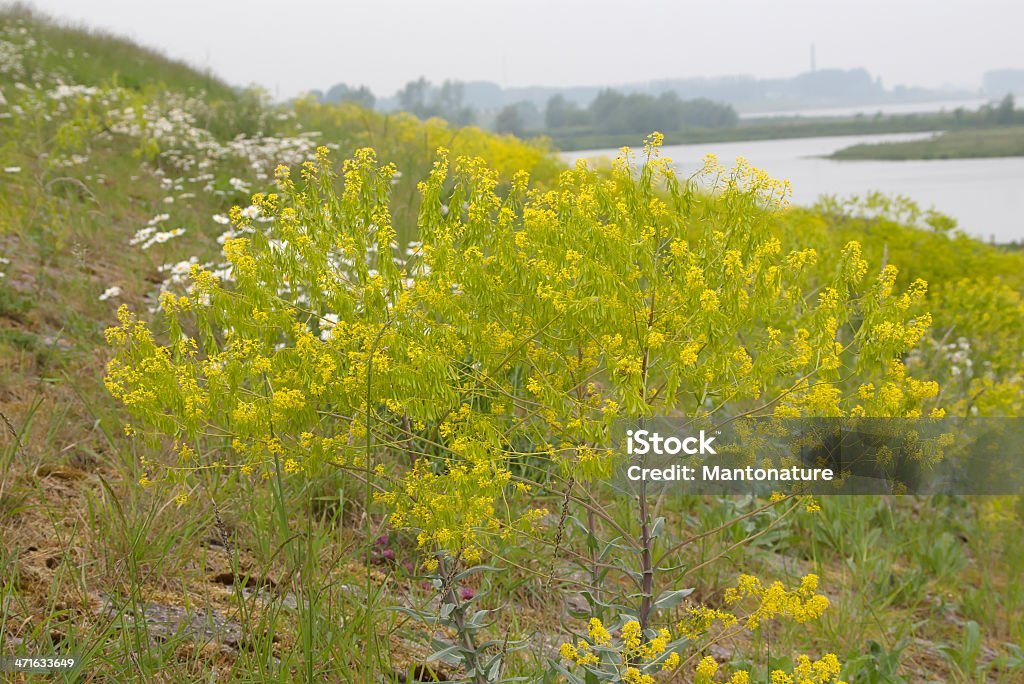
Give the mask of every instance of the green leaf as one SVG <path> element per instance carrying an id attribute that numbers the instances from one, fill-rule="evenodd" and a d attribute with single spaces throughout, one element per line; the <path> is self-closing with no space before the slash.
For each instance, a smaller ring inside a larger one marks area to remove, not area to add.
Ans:
<path id="1" fill-rule="evenodd" d="M 457 665 L 462 662 L 464 654 L 463 649 L 460 645 L 456 644 L 434 652 L 425 658 L 426 662 L 443 661 L 449 664 Z"/>
<path id="2" fill-rule="evenodd" d="M 659 517 L 654 520 L 649 533 L 651 539 L 656 539 L 660 536 L 663 531 L 665 523 L 665 517 Z"/>
<path id="3" fill-rule="evenodd" d="M 670 609 L 676 606 L 686 597 L 693 593 L 694 588 L 686 588 L 688 589 L 670 590 L 662 592 L 654 602 L 654 609 Z"/>

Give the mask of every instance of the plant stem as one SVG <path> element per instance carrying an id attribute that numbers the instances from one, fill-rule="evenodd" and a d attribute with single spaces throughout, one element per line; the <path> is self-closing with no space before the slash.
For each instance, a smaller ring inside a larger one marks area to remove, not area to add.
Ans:
<path id="1" fill-rule="evenodd" d="M 642 632 L 647 629 L 651 611 L 653 588 L 653 579 L 654 571 L 652 559 L 652 542 L 650 531 L 646 485 L 646 481 L 641 481 L 639 499 L 639 510 L 641 518 L 641 540 L 642 548 L 641 552 L 642 574 L 642 596 L 641 605 L 638 617 Z"/>
<path id="2" fill-rule="evenodd" d="M 473 681 L 479 684 L 486 684 L 486 679 L 479 666 L 479 662 L 476 643 L 471 632 L 466 629 L 466 613 L 452 587 L 451 575 L 454 575 L 454 567 L 450 574 L 444 556 L 439 554 L 439 565 L 438 570 L 440 575 L 445 578 L 443 585 L 442 598 L 442 604 L 449 603 L 454 605 L 451 615 L 463 647 L 464 659 L 467 669 L 473 671 Z"/>

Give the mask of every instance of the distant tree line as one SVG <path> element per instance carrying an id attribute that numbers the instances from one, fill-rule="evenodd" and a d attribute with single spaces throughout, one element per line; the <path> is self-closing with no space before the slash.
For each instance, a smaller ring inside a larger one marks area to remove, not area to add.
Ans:
<path id="1" fill-rule="evenodd" d="M 638 93 L 625 94 L 611 89 L 605 89 L 585 108 L 578 107 L 560 95 L 553 97 L 548 101 L 545 113 L 545 127 L 550 130 L 573 128 L 587 128 L 597 133 L 614 134 L 622 133 L 643 134 L 652 130 L 677 131 L 689 128 L 718 128 L 735 126 L 739 116 L 731 106 L 706 99 L 682 100 L 674 91 L 656 96 Z"/>
<path id="2" fill-rule="evenodd" d="M 1015 100 L 1012 93 L 1008 93 L 998 104 L 990 104 L 981 108 L 980 112 L 991 120 L 993 124 L 1002 126 L 1020 124 L 1024 123 L 1024 111 L 1015 109 Z"/>
<path id="3" fill-rule="evenodd" d="M 332 102 L 336 103 L 345 102 L 354 102 L 365 107 L 370 109 L 374 108 L 377 99 L 370 89 L 366 86 L 351 87 L 343 83 L 340 83 L 333 86 L 324 93 L 314 92 L 318 99 L 325 102 Z"/>
<path id="4" fill-rule="evenodd" d="M 378 102 L 373 93 L 365 86 L 354 87 L 339 83 L 323 93 L 313 92 L 319 99 L 329 102 L 353 102 L 372 108 L 376 104 L 384 104 L 383 108 L 407 111 L 421 118 L 439 117 L 457 125 L 482 124 L 496 131 L 521 136 L 566 130 L 585 131 L 600 134 L 646 134 L 653 130 L 678 131 L 688 128 L 718 128 L 734 126 L 738 119 L 736 111 L 729 105 L 702 98 L 684 101 L 674 92 L 653 95 L 633 92 L 626 93 L 611 89 L 601 89 L 588 105 L 581 106 L 559 93 L 549 98 L 543 112 L 532 102 L 524 100 L 507 105 L 496 110 L 480 112 L 466 102 L 466 87 L 462 82 L 447 80 L 438 86 L 422 77 L 408 83 L 384 103 Z"/>
<path id="5" fill-rule="evenodd" d="M 439 117 L 458 125 L 466 125 L 474 122 L 477 117 L 475 110 L 464 103 L 464 86 L 461 82 L 447 80 L 438 88 L 421 76 L 418 80 L 407 83 L 397 94 L 399 109 L 409 112 L 422 119 Z"/>
<path id="6" fill-rule="evenodd" d="M 597 140 L 602 144 L 610 138 L 643 136 L 655 129 L 668 134 L 711 135 L 729 134 L 722 129 L 736 128 L 739 118 L 732 105 L 702 97 L 684 100 L 674 91 L 657 94 L 609 89 L 596 90 L 589 102 L 581 103 L 572 89 L 549 96 L 542 107 L 529 98 L 502 106 L 502 88 L 487 82 L 464 82 L 447 80 L 437 86 L 422 77 L 408 83 L 393 96 L 378 99 L 368 87 L 340 83 L 323 92 L 314 91 L 313 95 L 326 102 L 353 102 L 368 108 L 407 111 L 422 119 L 438 117 L 457 125 L 476 124 L 495 131 L 523 137 L 548 134 L 561 145 Z M 937 118 L 936 129 L 981 128 L 1024 124 L 1024 111 L 1016 109 L 1013 94 L 973 111 L 959 108 L 950 113 L 930 115 Z M 842 84 L 862 89 L 882 88 L 860 69 L 847 72 L 827 72 L 801 75 L 789 80 L 819 94 L 834 90 Z M 1016 76 L 1016 72 L 998 74 L 999 78 L 988 77 L 989 85 L 1006 85 Z"/>
<path id="7" fill-rule="evenodd" d="M 976 110 L 968 110 L 962 106 L 952 110 L 953 119 L 951 128 L 985 128 L 992 127 L 1024 125 L 1024 110 L 1017 109 L 1013 94 L 1008 93 L 998 102 L 993 101 L 981 106 Z"/>
<path id="8" fill-rule="evenodd" d="M 583 131 L 599 134 L 634 134 L 645 135 L 651 131 L 679 131 L 689 128 L 719 128 L 735 126 L 739 116 L 731 106 L 706 99 L 683 100 L 676 93 L 666 93 L 656 96 L 638 93 L 624 93 L 611 89 L 603 89 L 588 106 L 582 107 L 560 95 L 555 95 L 548 100 L 542 119 L 533 103 L 525 101 L 506 106 L 498 112 L 494 122 L 494 130 L 520 135 L 532 131 L 538 132 Z"/>
<path id="9" fill-rule="evenodd" d="M 776 107 L 780 110 L 858 104 L 872 104 L 972 96 L 976 91 L 939 91 L 903 86 L 886 89 L 879 78 L 860 68 L 856 69 L 819 69 L 784 78 L 759 78 L 739 76 L 658 80 L 626 85 L 613 90 L 587 86 L 563 87 L 503 87 L 491 81 L 445 81 L 437 86 L 424 78 L 409 82 L 395 95 L 378 97 L 365 86 L 336 85 L 324 92 L 314 91 L 313 95 L 327 102 L 352 102 L 386 111 L 404 110 L 423 118 L 437 116 L 457 124 L 474 123 L 500 131 L 524 134 L 556 131 L 589 132 L 596 135 L 630 135 L 653 128 L 667 131 L 732 127 L 737 119 L 733 106 L 743 109 Z M 1024 69 L 1004 69 L 985 73 L 983 90 L 993 96 L 1024 92 Z"/>

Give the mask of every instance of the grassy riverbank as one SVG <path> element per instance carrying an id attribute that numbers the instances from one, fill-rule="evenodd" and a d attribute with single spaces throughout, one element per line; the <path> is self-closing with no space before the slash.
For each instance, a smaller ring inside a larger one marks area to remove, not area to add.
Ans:
<path id="1" fill-rule="evenodd" d="M 982 158 L 1024 156 L 1024 125 L 980 130 L 967 130 L 949 131 L 928 139 L 911 141 L 853 145 L 833 153 L 830 158 L 845 160 L 920 160 Z"/>
<path id="2" fill-rule="evenodd" d="M 665 144 L 670 145 L 769 140 L 896 133 L 926 132 L 946 129 L 953 124 L 953 116 L 939 113 L 926 115 L 909 115 L 878 118 L 856 117 L 847 119 L 790 117 L 739 124 L 730 128 L 718 128 L 694 129 L 665 133 Z M 574 131 L 555 131 L 545 132 L 556 148 L 565 151 L 617 148 L 635 143 L 636 133 L 602 134 L 584 130 Z"/>
<path id="3" fill-rule="evenodd" d="M 975 111 L 957 110 L 884 116 L 880 114 L 872 116 L 858 115 L 847 117 L 805 117 L 797 115 L 757 119 L 740 120 L 736 125 L 710 128 L 692 127 L 665 133 L 665 144 L 689 144 L 858 135 L 869 135 L 939 131 L 972 132 L 983 134 L 977 139 L 969 136 L 957 137 L 954 148 L 968 150 L 976 140 L 983 140 L 985 149 L 998 149 L 1006 136 L 998 131 L 1009 131 L 1024 125 L 1024 112 L 1015 109 L 1012 98 L 1007 97 L 997 105 L 986 105 Z M 533 134 L 547 136 L 558 149 L 566 151 L 615 148 L 630 144 L 638 137 L 636 132 L 597 132 L 591 127 L 538 130 Z M 993 153 L 973 156 L 1006 156 Z"/>
<path id="4" fill-rule="evenodd" d="M 111 353 L 104 334 L 122 303 L 149 322 L 163 290 L 182 294 L 193 264 L 222 263 L 225 248 L 246 244 L 227 231 L 232 206 L 249 207 L 254 192 L 275 192 L 274 171 L 280 162 L 300 178 L 317 145 L 330 146 L 338 160 L 369 144 L 399 171 L 387 183 L 391 211 L 371 218 L 391 222 L 401 244 L 417 238 L 423 205 L 417 184 L 434 170 L 437 147 L 488 163 L 487 180 L 505 194 L 523 170 L 539 194 L 558 187 L 563 168 L 548 146 L 413 117 L 308 101 L 279 107 L 122 40 L 56 26 L 25 13 L 0 11 L 0 40 L 9 44 L 7 70 L 0 74 L 0 327 L 0 654 L 79 656 L 77 668 L 56 681 L 416 682 L 464 680 L 466 671 L 446 656 L 462 647 L 436 617 L 451 603 L 420 570 L 423 557 L 414 534 L 392 527 L 383 501 L 368 500 L 361 468 L 267 478 L 238 468 L 197 468 L 184 491 L 157 480 L 156 464 L 178 464 L 184 453 L 172 439 L 141 439 L 102 382 Z M 1005 497 L 821 497 L 820 506 L 774 512 L 753 498 L 686 495 L 665 497 L 654 529 L 660 553 L 679 543 L 678 566 L 663 571 L 669 593 L 692 590 L 691 604 L 655 603 L 658 620 L 673 628 L 688 616 L 687 605 L 717 605 L 742 571 L 796 586 L 806 574 L 818 575 L 831 605 L 822 620 L 766 624 L 755 637 L 728 634 L 704 652 L 733 667 L 793 669 L 794 654 L 835 652 L 849 681 L 1019 682 L 1024 668 L 1024 545 L 1020 499 Z M 949 415 L 1021 416 L 1024 256 L 959 235 L 906 202 L 873 197 L 860 204 L 836 202 L 779 213 L 763 255 L 799 244 L 792 263 L 814 271 L 825 304 L 834 291 L 835 257 L 858 247 L 883 293 L 926 280 L 931 329 L 907 361 L 913 375 L 936 380 Z M 598 499 L 554 469 L 550 481 L 538 482 L 525 506 L 548 509 L 523 547 L 496 542 L 483 567 L 458 579 L 460 600 L 476 600 L 488 655 L 502 653 L 501 681 L 562 682 L 559 647 L 587 629 L 593 580 L 602 606 L 637 595 L 631 574 L 637 549 L 619 540 L 640 527 L 625 497 Z M 729 264 L 696 260 L 688 276 L 711 283 Z M 455 218 L 460 203 L 451 202 L 443 236 L 478 228 Z M 598 240 L 578 247 L 584 269 L 600 263 Z M 490 256 L 461 250 L 450 257 L 479 269 Z M 752 359 L 738 346 L 722 367 L 741 369 Z M 692 661 L 657 682 L 691 682 Z M 533 295 L 509 281 L 494 281 L 510 298 Z M 377 451 L 395 464 L 401 444 L 384 442 Z M 873 335 L 903 336 L 906 330 L 878 325 Z M 555 210 L 534 213 L 536 223 L 559 219 Z M 213 453 L 235 457 L 210 434 Z M 847 388 L 874 401 L 873 386 Z M 29 675 L 5 674 L 5 681 L 37 681 Z M 483 413 L 458 399 L 474 420 Z M 405 478 L 409 468 L 396 464 L 394 478 Z M 579 364 L 575 354 L 549 363 Z M 524 457 L 521 473 L 540 469 Z M 606 546 L 592 530 L 615 537 Z M 610 375 L 593 379 L 594 392 Z"/>

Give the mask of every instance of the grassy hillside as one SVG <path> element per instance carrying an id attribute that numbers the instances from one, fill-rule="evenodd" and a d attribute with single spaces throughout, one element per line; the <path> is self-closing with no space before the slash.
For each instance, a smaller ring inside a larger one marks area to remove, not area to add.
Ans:
<path id="1" fill-rule="evenodd" d="M 420 180 L 430 174 L 438 147 L 488 160 L 499 192 L 507 192 L 517 171 L 528 171 L 538 193 L 557 187 L 562 168 L 547 145 L 443 123 L 306 101 L 280 107 L 121 39 L 58 24 L 20 8 L 0 13 L 0 501 L 0 653 L 76 655 L 81 665 L 64 681 L 440 681 L 457 678 L 461 670 L 430 653 L 453 647 L 455 634 L 443 626 L 426 627 L 390 605 L 438 612 L 437 590 L 419 573 L 416 539 L 390 528 L 383 507 L 364 505 L 362 480 L 345 470 L 273 483 L 235 471 L 198 471 L 183 498 L 152 484 L 150 464 L 174 457 L 176 440 L 133 440 L 124 409 L 109 396 L 102 379 L 111 354 L 103 335 L 123 303 L 146 319 L 153 317 L 161 290 L 181 291 L 193 263 L 219 270 L 232 206 L 249 207 L 252 194 L 271 191 L 279 163 L 296 170 L 324 144 L 341 160 L 367 144 L 400 172 L 391 181 L 393 223 L 400 243 L 417 240 Z M 768 628 L 759 635 L 772 644 L 770 663 L 757 660 L 762 644 L 749 635 L 729 638 L 701 653 L 738 664 L 791 668 L 796 652 L 837 653 L 851 682 L 1019 682 L 1024 675 L 1024 544 L 1020 500 L 1009 497 L 823 497 L 819 513 L 768 514 L 750 499 L 688 495 L 665 504 L 666 528 L 712 530 L 687 548 L 685 580 L 696 601 L 716 602 L 741 568 L 794 583 L 805 573 L 819 574 L 832 606 L 821 621 Z M 872 264 L 900 264 L 899 284 L 927 278 L 934 327 L 909 362 L 941 379 L 943 405 L 953 414 L 1022 415 L 1024 254 L 1005 252 L 950 231 L 947 221 L 896 199 L 869 198 L 783 212 L 773 230 L 817 248 L 824 277 L 845 243 L 858 238 Z M 536 504 L 556 512 L 538 523 L 537 534 L 558 540 L 549 555 L 514 549 L 488 588 L 477 574 L 467 577 L 459 591 L 479 595 L 497 645 L 523 642 L 505 663 L 503 676 L 557 682 L 558 648 L 571 630 L 584 632 L 585 583 L 550 579 L 571 576 L 592 551 L 586 534 L 558 519 L 571 490 L 557 483 L 536 493 Z M 665 681 L 692 681 L 694 661 L 672 675 Z M 666 618 L 681 619 L 682 606 L 665 609 Z"/>
<path id="2" fill-rule="evenodd" d="M 232 98 L 235 90 L 211 73 L 201 73 L 183 62 L 171 59 L 154 50 L 148 49 L 122 37 L 80 26 L 43 21 L 26 5 L 16 3 L 4 8 L 4 41 L 12 47 L 5 46 L 3 70 L 0 74 L 0 85 L 9 86 L 19 82 L 27 84 L 53 84 L 57 82 L 84 85 L 95 85 L 115 81 L 123 87 L 137 90 L 160 83 L 178 92 L 201 92 L 216 98 Z"/>

